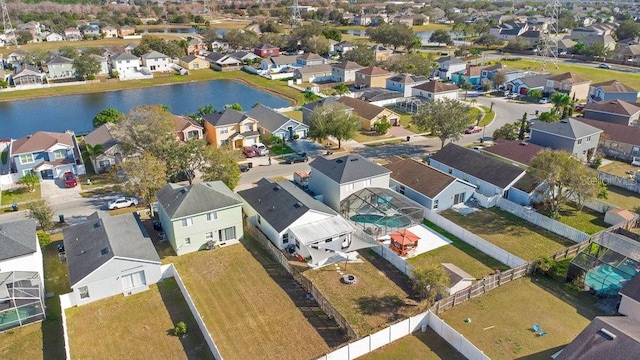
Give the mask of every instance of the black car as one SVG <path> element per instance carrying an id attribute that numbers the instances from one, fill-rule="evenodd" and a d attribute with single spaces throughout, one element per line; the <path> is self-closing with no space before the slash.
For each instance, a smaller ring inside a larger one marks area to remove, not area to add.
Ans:
<path id="1" fill-rule="evenodd" d="M 194 171 L 193 170 L 190 170 L 186 171 L 181 171 L 170 176 L 169 180 L 171 183 L 175 183 L 184 181 L 188 181 L 190 177 L 190 179 L 194 179 L 195 175 Z"/>
<path id="2" fill-rule="evenodd" d="M 251 169 L 250 168 L 248 165 L 244 164 L 240 164 L 238 165 L 241 172 L 247 172 Z"/>
<path id="3" fill-rule="evenodd" d="M 297 163 L 302 162 L 306 162 L 308 161 L 308 157 L 306 153 L 302 152 L 304 153 L 299 153 L 295 155 L 290 156 L 286 158 L 285 157 L 284 163 L 289 164 Z"/>

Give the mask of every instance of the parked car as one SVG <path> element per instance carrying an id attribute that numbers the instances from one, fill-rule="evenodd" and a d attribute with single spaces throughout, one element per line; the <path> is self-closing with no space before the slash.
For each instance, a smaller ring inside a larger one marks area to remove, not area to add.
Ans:
<path id="1" fill-rule="evenodd" d="M 174 174 L 170 176 L 169 180 L 171 183 L 175 183 L 184 181 L 188 181 L 190 179 L 194 179 L 195 174 L 193 170 L 190 170 L 186 171 L 182 171 L 178 173 Z"/>
<path id="2" fill-rule="evenodd" d="M 484 129 L 482 127 L 478 126 L 471 126 L 466 129 L 465 129 L 464 133 L 467 134 L 471 134 L 480 132 Z"/>
<path id="3" fill-rule="evenodd" d="M 598 67 L 604 69 L 611 69 L 611 65 L 604 63 L 600 63 Z"/>
<path id="4" fill-rule="evenodd" d="M 515 93 L 511 93 L 511 94 L 507 96 L 511 99 L 518 99 L 519 95 L 520 94 Z"/>
<path id="5" fill-rule="evenodd" d="M 248 146 L 243 148 L 243 153 L 246 158 L 252 158 L 259 155 L 257 151 L 257 149 L 252 146 Z"/>
<path id="6" fill-rule="evenodd" d="M 578 112 L 582 112 L 584 109 L 586 104 L 578 104 L 577 106 L 576 104 L 575 111 Z"/>
<path id="7" fill-rule="evenodd" d="M 250 167 L 246 164 L 240 164 L 238 165 L 241 172 L 248 172 L 250 169 Z"/>
<path id="8" fill-rule="evenodd" d="M 64 184 L 66 188 L 71 188 L 77 186 L 77 179 L 76 175 L 72 172 L 65 172 L 63 175 Z"/>
<path id="9" fill-rule="evenodd" d="M 306 162 L 308 161 L 308 157 L 306 153 L 304 153 L 306 152 L 300 153 L 286 157 L 284 163 L 286 164 L 290 164 L 302 162 Z"/>
<path id="10" fill-rule="evenodd" d="M 544 97 L 540 99 L 539 102 L 541 104 L 545 104 L 549 103 L 549 99 L 548 97 Z"/>
<path id="11" fill-rule="evenodd" d="M 256 151 L 259 156 L 265 156 L 269 154 L 269 149 L 262 143 L 257 143 L 252 145 Z"/>
<path id="12" fill-rule="evenodd" d="M 138 201 L 136 198 L 132 197 L 120 197 L 115 199 L 111 200 L 107 203 L 107 206 L 109 210 L 125 208 L 128 207 L 138 205 Z"/>

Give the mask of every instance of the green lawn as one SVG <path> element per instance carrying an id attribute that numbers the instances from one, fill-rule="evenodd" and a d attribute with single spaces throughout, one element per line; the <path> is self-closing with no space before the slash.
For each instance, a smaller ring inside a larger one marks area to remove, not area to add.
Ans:
<path id="1" fill-rule="evenodd" d="M 307 299 L 306 294 L 279 264 L 275 261 L 253 240 L 245 239 L 242 243 L 210 251 L 202 251 L 164 260 L 173 261 L 216 343 L 224 359 L 307 359 L 316 358 L 343 344 L 345 339 L 337 325 Z M 284 335 L 292 332 L 305 341 L 293 342 L 290 336 Z"/>
<path id="2" fill-rule="evenodd" d="M 610 226 L 604 222 L 604 214 L 597 212 L 585 207 L 581 210 L 579 210 L 571 204 L 564 204 L 561 209 L 559 221 L 565 224 L 590 235 L 605 229 Z"/>
<path id="3" fill-rule="evenodd" d="M 371 134 L 366 134 L 362 132 L 357 132 L 355 136 L 354 136 L 352 140 L 362 143 L 374 141 L 383 140 L 392 136 L 389 133 L 382 135 L 376 133 L 376 134 L 369 135 Z"/>
<path id="4" fill-rule="evenodd" d="M 409 335 L 395 341 L 359 358 L 365 360 L 385 360 L 389 359 L 400 360 L 411 360 L 415 359 L 428 360 L 435 360 L 439 359 L 450 360 L 461 360 L 466 358 L 459 353 L 449 344 L 430 328 L 425 332 L 417 331 Z"/>
<path id="5" fill-rule="evenodd" d="M 638 167 L 632 166 L 631 164 L 619 161 L 612 160 L 608 159 L 603 160 L 608 163 L 599 167 L 598 170 L 603 172 L 625 178 L 629 178 L 629 171 L 635 172 L 639 170 Z"/>
<path id="6" fill-rule="evenodd" d="M 442 235 L 453 242 L 452 243 L 412 258 L 408 259 L 408 262 L 417 268 L 423 268 L 430 264 L 452 263 L 459 267 L 473 276 L 477 279 L 480 279 L 495 272 L 495 269 L 503 270 L 507 270 L 509 267 L 492 258 L 474 247 L 466 243 L 442 229 L 426 220 L 424 220 L 424 224 Z"/>
<path id="7" fill-rule="evenodd" d="M 399 144 L 405 142 L 405 140 L 401 139 L 392 139 L 390 140 L 372 143 L 369 143 L 365 144 L 366 146 L 373 147 L 379 146 L 390 145 Z"/>
<path id="8" fill-rule="evenodd" d="M 109 358 L 146 359 L 214 359 L 176 282 L 172 277 L 156 285 L 151 285 L 148 291 L 126 297 L 119 295 L 78 307 L 71 308 L 66 311 L 71 355 L 74 359 L 97 359 L 109 353 Z M 173 335 L 171 331 L 180 320 L 187 324 L 188 336 L 183 338 Z"/>
<path id="9" fill-rule="evenodd" d="M 269 148 L 271 156 L 272 155 L 280 155 L 294 153 L 295 151 L 291 149 L 288 145 L 284 144 L 279 144 L 277 145 L 273 145 Z"/>
<path id="10" fill-rule="evenodd" d="M 597 298 L 586 293 L 580 293 L 569 290 L 547 278 L 533 278 L 525 277 L 514 281 L 448 310 L 438 315 L 492 359 L 504 359 L 525 358 L 546 359 L 570 342 L 585 328 L 594 317 L 600 315 L 595 305 Z M 537 336 L 532 330 L 533 324 L 539 324 L 548 335 L 541 337 Z M 472 322 L 464 322 L 468 317 Z"/>
<path id="11" fill-rule="evenodd" d="M 295 120 L 302 122 L 303 120 L 303 114 L 301 110 L 293 110 L 295 111 L 286 112 L 282 114 L 285 115 Z"/>
<path id="12" fill-rule="evenodd" d="M 488 125 L 494 120 L 495 116 L 495 112 L 491 111 L 489 107 L 484 106 L 480 105 L 479 107 L 483 109 L 485 111 L 485 115 L 481 121 L 479 126 L 486 126 Z"/>
<path id="13" fill-rule="evenodd" d="M 607 199 L 602 201 L 608 202 L 613 205 L 636 212 L 636 213 L 640 213 L 640 194 L 638 193 L 629 191 L 619 187 L 613 186 L 607 186 Z"/>
<path id="14" fill-rule="evenodd" d="M 525 260 L 533 260 L 541 256 L 547 256 L 575 243 L 570 240 L 536 226 L 512 214 L 502 211 L 496 208 L 490 209 L 481 209 L 465 216 L 449 209 L 440 214 L 466 229 L 505 250 Z"/>
<path id="15" fill-rule="evenodd" d="M 10 205 L 14 203 L 19 203 L 26 202 L 39 199 L 42 197 L 41 192 L 41 188 L 39 184 L 36 184 L 34 192 L 29 192 L 25 187 L 21 187 L 9 190 L 3 190 L 1 198 L 1 205 Z"/>
<path id="16" fill-rule="evenodd" d="M 389 263 L 370 250 L 359 251 L 362 263 L 337 264 L 343 272 L 357 276 L 357 283 L 348 285 L 341 283 L 341 276 L 333 265 L 316 270 L 307 269 L 304 273 L 330 302 L 347 320 L 357 334 L 362 337 L 384 328 L 397 321 L 417 314 L 425 310 L 422 306 L 414 306 L 405 304 L 405 299 L 412 295 L 410 280 L 403 274 Z"/>

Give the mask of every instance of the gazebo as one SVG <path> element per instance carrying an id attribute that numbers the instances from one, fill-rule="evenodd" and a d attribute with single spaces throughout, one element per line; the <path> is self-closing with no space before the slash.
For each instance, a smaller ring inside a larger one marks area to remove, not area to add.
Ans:
<path id="1" fill-rule="evenodd" d="M 391 241 L 390 248 L 400 256 L 406 256 L 413 250 L 417 247 L 418 242 L 420 238 L 416 235 L 407 229 L 403 229 L 389 234 Z"/>

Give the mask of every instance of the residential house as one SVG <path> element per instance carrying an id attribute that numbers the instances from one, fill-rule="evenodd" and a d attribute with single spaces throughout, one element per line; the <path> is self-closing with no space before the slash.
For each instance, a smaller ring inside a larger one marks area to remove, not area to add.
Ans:
<path id="1" fill-rule="evenodd" d="M 86 172 L 81 157 L 77 141 L 73 132 L 60 133 L 40 131 L 35 133 L 13 141 L 10 146 L 9 155 L 12 171 L 22 176 L 32 172 L 36 173 L 43 179 L 54 179 L 69 171 L 82 176 Z"/>
<path id="2" fill-rule="evenodd" d="M 504 160 L 512 163 L 517 166 L 526 167 L 530 166 L 532 159 L 539 153 L 546 148 L 529 142 L 518 140 L 508 140 L 500 139 L 496 141 L 494 145 L 483 148 L 481 152 L 489 153 Z"/>
<path id="3" fill-rule="evenodd" d="M 119 28 L 118 29 L 118 35 L 119 37 L 123 37 L 128 36 L 135 35 L 135 28 L 127 25 L 126 25 Z"/>
<path id="4" fill-rule="evenodd" d="M 513 185 L 525 175 L 526 171 L 516 166 L 497 159 L 457 145 L 452 143 L 449 143 L 429 159 L 429 165 L 444 172 L 463 180 L 477 187 L 477 192 L 489 197 L 496 196 L 501 196 L 507 198 L 509 191 Z"/>
<path id="5" fill-rule="evenodd" d="M 460 71 L 456 73 L 451 74 L 451 82 L 457 84 L 464 82 L 473 85 L 482 85 L 481 78 L 481 71 L 487 66 L 475 65 L 467 64 L 465 71 Z"/>
<path id="6" fill-rule="evenodd" d="M 60 34 L 53 32 L 46 35 L 45 40 L 48 42 L 56 42 L 63 41 L 64 39 L 64 37 Z"/>
<path id="7" fill-rule="evenodd" d="M 351 23 L 355 25 L 362 26 L 367 26 L 371 25 L 372 21 L 372 17 L 373 16 L 361 14 L 363 15 L 358 15 L 354 16 Z"/>
<path id="8" fill-rule="evenodd" d="M 42 33 L 42 30 L 46 28 L 43 25 L 36 21 L 30 21 L 28 22 L 23 24 L 19 24 L 18 26 L 18 30 L 28 32 L 35 38 L 39 37 Z"/>
<path id="9" fill-rule="evenodd" d="M 365 67 L 351 61 L 343 61 L 336 64 L 331 64 L 332 70 L 332 81 L 337 82 L 345 82 L 347 83 L 355 81 L 355 73 Z"/>
<path id="10" fill-rule="evenodd" d="M 558 46 L 558 53 L 561 54 L 566 54 L 571 52 L 577 44 L 577 42 L 571 39 L 570 39 L 564 38 L 566 39 L 562 39 L 557 42 Z"/>
<path id="11" fill-rule="evenodd" d="M 190 70 L 209 69 L 209 62 L 203 58 L 192 54 L 186 56 L 179 59 L 178 65 L 186 69 Z"/>
<path id="12" fill-rule="evenodd" d="M 635 276 L 625 284 L 619 292 L 621 296 L 620 304 L 618 310 L 620 314 L 625 315 L 630 318 L 636 321 L 636 322 L 640 322 L 640 276 Z M 635 328 L 638 328 L 637 324 Z"/>
<path id="13" fill-rule="evenodd" d="M 142 66 L 148 69 L 152 72 L 167 72 L 172 70 L 170 66 L 172 63 L 170 57 L 156 51 L 152 51 L 141 56 L 142 62 Z"/>
<path id="14" fill-rule="evenodd" d="M 267 138 L 272 135 L 280 138 L 285 141 L 295 140 L 296 136 L 300 139 L 305 139 L 309 130 L 309 126 L 303 123 L 288 117 L 269 108 L 259 103 L 246 114 L 249 117 L 257 120 L 261 137 Z"/>
<path id="15" fill-rule="evenodd" d="M 309 124 L 311 115 L 315 112 L 315 109 L 319 106 L 324 106 L 333 105 L 343 107 L 344 111 L 349 113 L 353 112 L 353 108 L 349 107 L 346 105 L 337 101 L 337 98 L 333 97 L 326 97 L 317 101 L 305 104 L 301 108 L 302 113 L 303 117 L 303 123 Z"/>
<path id="16" fill-rule="evenodd" d="M 393 50 L 385 47 L 381 45 L 375 45 L 371 46 L 371 48 L 372 52 L 373 51 L 376 62 L 380 62 L 385 61 L 393 54 Z"/>
<path id="17" fill-rule="evenodd" d="M 204 128 L 198 125 L 194 124 L 191 120 L 184 116 L 174 115 L 174 129 L 176 136 L 179 141 L 198 140 L 203 139 L 203 134 Z"/>
<path id="18" fill-rule="evenodd" d="M 391 171 L 358 155 L 347 155 L 338 158 L 330 159 L 320 156 L 309 163 L 311 170 L 311 177 L 309 181 L 309 190 L 318 195 L 322 195 L 322 201 L 336 211 L 340 211 L 340 202 L 349 195 L 357 191 L 365 188 L 376 187 L 388 188 Z"/>
<path id="19" fill-rule="evenodd" d="M 26 51 L 20 48 L 18 48 L 13 51 L 7 55 L 6 59 L 6 63 L 11 65 L 14 69 L 18 68 L 23 63 L 25 59 L 28 54 Z"/>
<path id="20" fill-rule="evenodd" d="M 203 118 L 206 138 L 209 144 L 216 148 L 228 145 L 233 149 L 241 149 L 247 146 L 251 146 L 259 141 L 258 121 L 236 110 L 230 109 L 225 110 L 212 114 L 205 115 Z"/>
<path id="21" fill-rule="evenodd" d="M 113 136 L 114 126 L 112 123 L 106 123 L 95 129 L 85 136 L 84 137 L 85 144 L 93 146 L 93 147 L 100 146 L 103 150 L 98 154 L 91 156 L 91 160 L 95 173 L 101 173 L 107 171 L 113 166 L 120 164 L 123 160 L 123 156 L 122 151 L 118 143 Z"/>
<path id="22" fill-rule="evenodd" d="M 110 26 L 106 26 L 101 28 L 101 32 L 102 32 L 104 38 L 114 38 L 118 37 L 118 30 L 115 28 Z"/>
<path id="23" fill-rule="evenodd" d="M 638 90 L 635 89 L 617 80 L 611 80 L 609 81 L 603 82 L 590 85 L 589 96 L 587 99 L 587 103 L 618 100 L 623 100 L 632 103 L 636 103 L 639 94 Z"/>
<path id="24" fill-rule="evenodd" d="M 322 65 L 327 63 L 326 59 L 325 59 L 319 55 L 314 53 L 305 53 L 305 54 L 298 56 L 296 60 L 296 65 L 303 67 L 308 66 L 318 65 Z"/>
<path id="25" fill-rule="evenodd" d="M 589 157 L 594 155 L 597 149 L 600 135 L 603 131 L 595 127 L 579 121 L 574 118 L 568 118 L 556 122 L 550 123 L 538 121 L 530 126 L 531 133 L 529 142 L 535 144 L 555 150 L 560 150 L 567 151 L 581 161 L 587 161 Z"/>
<path id="26" fill-rule="evenodd" d="M 640 62 L 640 44 L 621 44 L 613 53 L 613 57 L 618 60 L 623 60 L 632 63 L 636 63 Z"/>
<path id="27" fill-rule="evenodd" d="M 108 59 L 105 57 L 98 55 L 94 54 L 90 54 L 89 57 L 90 57 L 97 61 L 100 65 L 100 69 L 97 74 L 98 75 L 108 75 L 109 73 L 109 66 Z"/>
<path id="28" fill-rule="evenodd" d="M 374 130 L 374 125 L 379 122 L 386 122 L 394 126 L 400 126 L 400 115 L 391 110 L 384 107 L 378 106 L 363 100 L 344 96 L 336 100 L 352 109 L 352 113 L 357 116 L 360 120 L 361 127 L 363 130 L 370 131 Z"/>
<path id="29" fill-rule="evenodd" d="M 213 40 L 211 44 L 211 49 L 214 51 L 225 51 L 229 49 L 229 45 L 228 42 L 225 41 L 220 39 L 215 39 L 217 40 Z"/>
<path id="30" fill-rule="evenodd" d="M 186 51 L 186 55 L 198 55 L 202 56 L 206 55 L 207 51 L 207 45 L 205 42 L 198 38 L 194 38 L 190 40 L 189 39 L 188 46 Z"/>
<path id="31" fill-rule="evenodd" d="M 341 41 L 343 42 L 338 42 L 338 43 L 334 45 L 335 51 L 339 53 L 343 54 L 355 48 L 355 45 L 352 43 L 348 41 Z"/>
<path id="32" fill-rule="evenodd" d="M 386 80 L 394 74 L 376 66 L 370 66 L 357 71 L 355 77 L 355 87 L 360 89 L 367 88 L 385 88 L 386 84 Z"/>
<path id="33" fill-rule="evenodd" d="M 308 83 L 315 82 L 324 82 L 332 80 L 332 66 L 329 64 L 323 64 L 321 65 L 314 65 L 306 66 L 299 68 L 295 69 L 293 73 L 293 78 L 302 82 Z"/>
<path id="34" fill-rule="evenodd" d="M 243 237 L 243 218 L 242 211 L 243 199 L 233 192 L 222 181 L 213 181 L 184 186 L 174 184 L 167 184 L 156 192 L 158 207 L 159 220 L 170 244 L 178 256 L 204 249 L 236 243 Z"/>
<path id="35" fill-rule="evenodd" d="M 75 78 L 76 72 L 74 67 L 73 60 L 62 56 L 56 56 L 45 63 L 44 66 L 46 68 L 49 79 L 64 79 Z"/>
<path id="36" fill-rule="evenodd" d="M 549 74 L 535 74 L 514 79 L 505 83 L 505 88 L 513 93 L 523 95 L 528 95 L 531 90 L 539 90 L 543 92 L 547 83 L 547 79 L 552 76 Z"/>
<path id="37" fill-rule="evenodd" d="M 490 29 L 489 33 L 499 38 L 499 39 L 508 41 L 513 40 L 527 31 L 529 28 L 527 23 L 505 22 Z"/>
<path id="38" fill-rule="evenodd" d="M 252 52 L 246 51 L 238 51 L 230 54 L 230 56 L 242 62 L 243 63 L 255 62 L 257 60 L 261 60 L 261 57 L 256 55 Z"/>
<path id="39" fill-rule="evenodd" d="M 131 53 L 124 52 L 119 54 L 112 58 L 112 70 L 117 72 L 119 78 L 124 79 L 132 77 L 136 77 L 140 72 L 140 59 Z"/>
<path id="40" fill-rule="evenodd" d="M 327 39 L 329 43 L 329 47 L 328 54 L 331 55 L 335 55 L 336 51 L 335 49 L 335 45 L 339 43 L 338 41 L 331 39 Z"/>
<path id="41" fill-rule="evenodd" d="M 245 201 L 243 209 L 250 222 L 265 235 L 279 250 L 292 249 L 302 258 L 311 257 L 311 264 L 315 266 L 322 266 L 333 256 L 344 256 L 353 240 L 352 234 L 355 230 L 352 225 L 335 211 L 306 193 L 290 181 L 272 182 L 266 179 L 261 179 L 255 187 L 237 192 Z"/>
<path id="42" fill-rule="evenodd" d="M 430 100 L 458 99 L 458 92 L 459 88 L 455 84 L 451 83 L 445 83 L 438 81 L 428 81 L 428 82 L 412 87 L 412 96 L 424 98 Z"/>
<path id="43" fill-rule="evenodd" d="M 450 80 L 452 75 L 459 72 L 466 70 L 467 63 L 458 58 L 452 57 L 444 57 L 437 60 L 438 65 L 439 63 L 438 69 L 434 70 L 434 75 L 444 80 Z"/>
<path id="44" fill-rule="evenodd" d="M 11 76 L 11 81 L 15 87 L 20 87 L 39 86 L 44 84 L 45 80 L 45 74 L 35 67 L 31 65 L 22 64 L 15 68 L 13 73 Z"/>
<path id="45" fill-rule="evenodd" d="M 129 295 L 147 290 L 149 285 L 154 284 L 161 280 L 161 262 L 149 236 L 137 215 L 133 213 L 112 216 L 106 213 L 96 212 L 87 217 L 87 221 L 64 228 L 64 246 L 69 275 L 69 280 L 76 305 L 81 305 L 118 294 Z"/>
<path id="46" fill-rule="evenodd" d="M 494 82 L 494 86 L 498 87 L 504 85 L 504 83 L 500 84 L 496 84 L 494 80 L 495 75 L 499 73 L 503 75 L 505 79 L 505 83 L 512 80 L 523 77 L 527 73 L 523 70 L 515 69 L 505 65 L 501 64 L 496 64 L 498 65 L 489 66 L 481 70 L 481 78 L 490 80 Z"/>
<path id="47" fill-rule="evenodd" d="M 418 203 L 427 209 L 435 211 L 440 211 L 449 209 L 456 204 L 463 203 L 473 196 L 476 186 L 450 175 L 442 171 L 416 160 L 407 158 L 409 159 L 398 159 L 382 166 L 391 171 L 390 180 L 390 187 L 401 194 Z"/>
<path id="48" fill-rule="evenodd" d="M 45 319 L 44 295 L 43 256 L 36 232 L 36 221 L 31 218 L 0 223 L 0 305 L 0 331 L 40 321 Z M 15 307 L 20 307 L 21 311 L 15 311 Z"/>
<path id="49" fill-rule="evenodd" d="M 232 71 L 240 69 L 242 66 L 242 62 L 228 54 L 224 54 L 217 52 L 212 52 L 207 54 L 205 58 L 211 68 L 215 70 L 224 72 L 227 71 Z"/>
<path id="50" fill-rule="evenodd" d="M 613 359 L 630 359 L 640 352 L 640 327 L 636 318 L 621 316 L 597 316 L 590 323 L 577 337 L 559 352 L 554 360 L 590 360 Z"/>
<path id="51" fill-rule="evenodd" d="M 72 27 L 65 29 L 64 34 L 66 42 L 67 41 L 78 41 L 83 39 L 82 35 L 80 31 L 76 28 L 70 28 Z"/>
<path id="52" fill-rule="evenodd" d="M 94 25 L 89 25 L 85 27 L 82 31 L 83 37 L 89 37 L 93 38 L 93 37 L 97 38 L 101 37 L 101 33 L 100 28 L 98 25 L 92 24 Z"/>
<path id="53" fill-rule="evenodd" d="M 640 104 L 625 101 L 615 99 L 617 100 L 606 101 L 595 103 L 586 104 L 582 115 L 586 118 L 603 121 L 628 126 L 640 126 Z"/>
<path id="54" fill-rule="evenodd" d="M 130 43 L 125 46 L 124 45 L 123 51 L 127 53 L 132 53 L 135 48 L 137 48 L 138 44 L 136 43 Z"/>
<path id="55" fill-rule="evenodd" d="M 541 37 L 542 32 L 538 30 L 527 30 L 518 37 L 521 39 L 527 40 L 530 46 L 535 47 L 539 44 Z"/>
<path id="56" fill-rule="evenodd" d="M 614 38 L 610 35 L 593 35 L 589 36 L 578 38 L 579 43 L 582 43 L 588 46 L 591 45 L 602 45 L 605 50 L 612 51 L 615 49 L 617 44 Z"/>
<path id="57" fill-rule="evenodd" d="M 282 56 L 271 57 L 261 60 L 261 69 L 270 73 L 278 73 L 288 68 L 296 68 L 297 56 L 293 55 L 288 56 L 284 55 L 280 55 Z"/>
<path id="58" fill-rule="evenodd" d="M 600 121 L 586 118 L 580 118 L 579 120 L 584 123 L 604 131 L 600 137 L 598 148 L 606 156 L 627 162 L 631 162 L 634 157 L 640 157 L 640 127 L 632 127 L 604 121 Z"/>
<path id="59" fill-rule="evenodd" d="M 591 84 L 591 80 L 581 77 L 570 72 L 550 76 L 547 80 L 544 91 L 550 93 L 561 92 L 569 95 L 570 97 L 578 99 L 587 99 L 589 92 L 589 88 Z"/>
<path id="60" fill-rule="evenodd" d="M 261 44 L 257 46 L 253 49 L 253 53 L 261 58 L 278 56 L 280 55 L 280 51 L 279 47 L 274 46 L 270 44 Z"/>
<path id="61" fill-rule="evenodd" d="M 386 89 L 399 92 L 405 97 L 411 97 L 413 87 L 425 83 L 429 81 L 426 77 L 422 76 L 418 76 L 406 74 L 398 74 L 398 75 L 391 77 L 386 80 Z"/>
<path id="62" fill-rule="evenodd" d="M 400 24 L 408 26 L 408 27 L 412 27 L 413 25 L 414 20 L 413 17 L 405 16 L 398 16 L 392 19 L 392 21 L 393 24 Z"/>
<path id="63" fill-rule="evenodd" d="M 449 282 L 448 286 L 446 290 L 449 295 L 452 295 L 467 288 L 471 286 L 475 280 L 475 278 L 457 266 L 451 263 L 442 263 L 441 265 L 447 274 L 449 278 Z"/>

